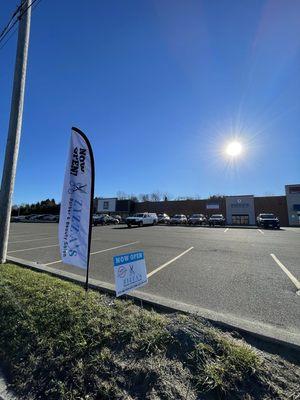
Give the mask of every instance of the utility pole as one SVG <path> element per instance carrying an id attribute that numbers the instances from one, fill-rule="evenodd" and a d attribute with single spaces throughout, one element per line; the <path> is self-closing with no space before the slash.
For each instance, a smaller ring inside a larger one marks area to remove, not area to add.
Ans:
<path id="1" fill-rule="evenodd" d="M 19 24 L 17 49 L 14 74 L 13 90 L 12 94 L 9 127 L 6 147 L 5 158 L 2 176 L 0 195 L 0 263 L 4 263 L 6 260 L 10 221 L 13 194 L 21 133 L 25 85 L 27 62 L 30 29 L 31 7 L 31 0 L 22 0 L 22 4 L 19 13 Z"/>

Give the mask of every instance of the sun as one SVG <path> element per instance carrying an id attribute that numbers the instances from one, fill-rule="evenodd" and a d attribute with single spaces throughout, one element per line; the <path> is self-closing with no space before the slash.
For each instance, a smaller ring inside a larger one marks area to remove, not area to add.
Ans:
<path id="1" fill-rule="evenodd" d="M 234 142 L 230 142 L 226 147 L 225 151 L 228 156 L 233 157 L 237 157 L 242 153 L 243 149 L 243 147 L 241 143 L 237 141 L 232 141 Z"/>

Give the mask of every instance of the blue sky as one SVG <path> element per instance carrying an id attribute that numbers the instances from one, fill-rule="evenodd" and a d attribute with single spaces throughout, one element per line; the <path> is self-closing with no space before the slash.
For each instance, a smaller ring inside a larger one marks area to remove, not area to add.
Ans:
<path id="1" fill-rule="evenodd" d="M 300 56 L 300 2 L 281 0 L 234 0 L 179 1 L 175 0 L 131 0 L 99 1 L 43 0 L 33 12 L 22 135 L 14 199 L 15 203 L 38 201 L 48 197 L 60 200 L 71 125 L 77 126 L 87 134 L 93 146 L 96 165 L 96 196 L 113 196 L 119 191 L 137 194 L 159 190 L 174 196 L 198 195 L 204 198 L 211 194 L 282 194 L 286 183 L 300 183 Z M 1 73 L 0 78 L 0 165 L 2 166 L 8 125 L 16 41 L 15 34 L 0 52 Z M 224 146 L 233 138 L 238 138 L 245 147 L 242 156 L 233 163 L 224 154 Z M 4 26 L 16 5 L 17 1 L 1 4 L 0 27 Z"/>

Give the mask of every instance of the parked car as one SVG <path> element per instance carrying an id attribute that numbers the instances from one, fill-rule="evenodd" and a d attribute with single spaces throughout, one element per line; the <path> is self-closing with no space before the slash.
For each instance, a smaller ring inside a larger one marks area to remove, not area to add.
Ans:
<path id="1" fill-rule="evenodd" d="M 29 215 L 27 221 L 30 222 L 38 222 L 42 221 L 45 216 L 45 214 L 32 214 L 34 215 Z"/>
<path id="2" fill-rule="evenodd" d="M 96 214 L 94 215 L 93 216 L 93 225 L 96 226 L 98 225 L 119 224 L 119 220 L 118 219 L 107 214 L 102 214 L 100 215 Z"/>
<path id="3" fill-rule="evenodd" d="M 103 225 L 103 215 L 95 214 L 93 216 L 93 225 L 95 226 L 99 225 Z"/>
<path id="4" fill-rule="evenodd" d="M 20 222 L 25 219 L 23 218 L 25 217 L 19 216 L 12 216 L 10 220 L 12 222 Z"/>
<path id="5" fill-rule="evenodd" d="M 187 224 L 187 217 L 185 215 L 181 214 L 177 214 L 173 216 L 172 216 L 170 220 L 170 224 Z"/>
<path id="6" fill-rule="evenodd" d="M 188 219 L 188 224 L 191 225 L 202 225 L 206 223 L 206 217 L 202 214 L 192 214 Z"/>
<path id="7" fill-rule="evenodd" d="M 132 216 L 127 217 L 126 219 L 126 223 L 128 227 L 131 227 L 133 225 L 141 226 L 148 225 L 156 225 L 158 222 L 158 218 L 156 213 L 139 213 Z"/>
<path id="8" fill-rule="evenodd" d="M 265 228 L 280 229 L 280 223 L 278 218 L 272 213 L 262 213 L 258 215 L 257 220 L 257 226 L 260 227 Z"/>
<path id="9" fill-rule="evenodd" d="M 224 226 L 225 224 L 225 219 L 223 215 L 221 214 L 212 214 L 208 221 L 209 222 L 209 226 L 213 226 L 217 225 Z"/>
<path id="10" fill-rule="evenodd" d="M 158 214 L 158 223 L 167 224 L 170 222 L 170 217 L 165 213 L 161 213 L 163 214 Z"/>
<path id="11" fill-rule="evenodd" d="M 105 218 L 105 224 L 113 224 L 115 225 L 120 223 L 119 219 L 114 216 L 109 216 Z"/>
<path id="12" fill-rule="evenodd" d="M 119 215 L 113 215 L 115 216 L 111 216 L 119 221 L 120 224 L 122 221 L 122 217 Z"/>
<path id="13" fill-rule="evenodd" d="M 44 215 L 43 215 L 36 217 L 37 222 L 38 221 L 45 222 L 57 222 L 59 221 L 59 217 L 58 215 L 46 214 Z"/>

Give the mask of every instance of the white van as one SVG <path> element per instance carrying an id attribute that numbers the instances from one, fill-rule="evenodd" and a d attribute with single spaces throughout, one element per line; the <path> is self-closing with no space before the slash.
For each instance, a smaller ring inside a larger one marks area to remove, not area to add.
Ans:
<path id="1" fill-rule="evenodd" d="M 126 218 L 126 223 L 128 227 L 131 227 L 133 225 L 137 225 L 141 227 L 141 226 L 148 225 L 156 225 L 158 221 L 158 218 L 156 213 L 139 213 L 132 216 Z"/>

